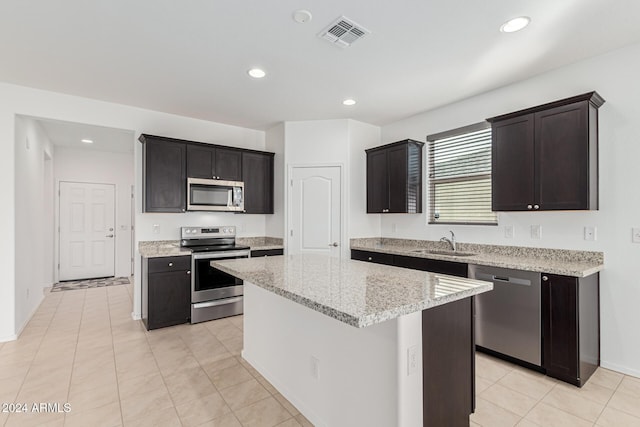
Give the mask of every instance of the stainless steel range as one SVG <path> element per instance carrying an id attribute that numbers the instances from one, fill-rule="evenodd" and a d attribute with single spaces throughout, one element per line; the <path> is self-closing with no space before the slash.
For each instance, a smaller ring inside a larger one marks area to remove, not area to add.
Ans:
<path id="1" fill-rule="evenodd" d="M 236 231 L 235 226 L 219 226 L 215 227 L 181 227 L 181 246 L 192 250 L 191 269 L 191 323 L 197 323 L 243 313 L 243 281 L 210 266 L 212 260 L 243 258 L 250 258 L 250 247 L 237 245 L 235 241 Z"/>

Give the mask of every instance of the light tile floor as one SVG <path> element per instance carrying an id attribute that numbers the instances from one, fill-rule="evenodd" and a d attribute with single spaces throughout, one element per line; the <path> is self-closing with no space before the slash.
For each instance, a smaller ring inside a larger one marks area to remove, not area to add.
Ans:
<path id="1" fill-rule="evenodd" d="M 71 404 L 71 412 L 0 412 L 0 426 L 95 426 L 99 427 L 136 426 L 295 427 L 312 425 L 259 374 L 239 356 L 242 343 L 242 316 L 193 325 L 184 325 L 147 332 L 140 321 L 131 320 L 131 285 L 49 293 L 17 341 L 0 343 L 0 403 L 27 403 L 29 411 L 35 403 Z M 503 426 L 545 427 L 562 426 L 640 426 L 640 380 L 600 368 L 583 388 L 579 389 L 479 353 L 477 357 L 477 410 L 471 417 L 470 426 L 498 427 Z"/>

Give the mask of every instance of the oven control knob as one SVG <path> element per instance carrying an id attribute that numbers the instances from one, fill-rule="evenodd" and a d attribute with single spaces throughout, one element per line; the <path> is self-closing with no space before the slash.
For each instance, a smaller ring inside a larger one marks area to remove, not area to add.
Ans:
<path id="1" fill-rule="evenodd" d="M 185 232 L 187 234 L 191 233 L 191 230 L 190 229 L 186 229 Z"/>

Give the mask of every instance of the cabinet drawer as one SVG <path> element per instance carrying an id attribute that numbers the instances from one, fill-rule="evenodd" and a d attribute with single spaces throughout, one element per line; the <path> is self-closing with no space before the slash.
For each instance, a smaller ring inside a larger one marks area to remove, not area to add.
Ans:
<path id="1" fill-rule="evenodd" d="M 191 256 L 179 256 L 177 257 L 166 257 L 152 258 L 148 260 L 148 272 L 151 273 L 169 272 L 173 271 L 190 270 L 191 268 Z"/>
<path id="2" fill-rule="evenodd" d="M 271 249 L 269 250 L 252 250 L 251 253 L 251 257 L 276 256 L 281 255 L 283 255 L 284 251 L 283 249 Z"/>
<path id="3" fill-rule="evenodd" d="M 376 263 L 388 265 L 393 265 L 393 255 L 389 254 L 373 252 L 364 251 L 356 250 L 351 250 L 351 259 Z"/>

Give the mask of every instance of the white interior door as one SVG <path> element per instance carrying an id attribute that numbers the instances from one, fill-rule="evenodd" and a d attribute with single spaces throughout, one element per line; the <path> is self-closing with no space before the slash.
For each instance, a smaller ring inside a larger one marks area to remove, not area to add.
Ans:
<path id="1" fill-rule="evenodd" d="M 60 182 L 60 227 L 59 280 L 73 280 L 114 276 L 115 206 L 115 185 L 66 182 Z"/>
<path id="2" fill-rule="evenodd" d="M 293 167 L 291 171 L 291 216 L 288 254 L 307 253 L 315 253 L 326 254 L 339 257 L 341 252 L 341 237 L 342 233 L 341 216 L 342 211 L 341 200 L 341 166 L 326 166 L 321 167 Z"/>

